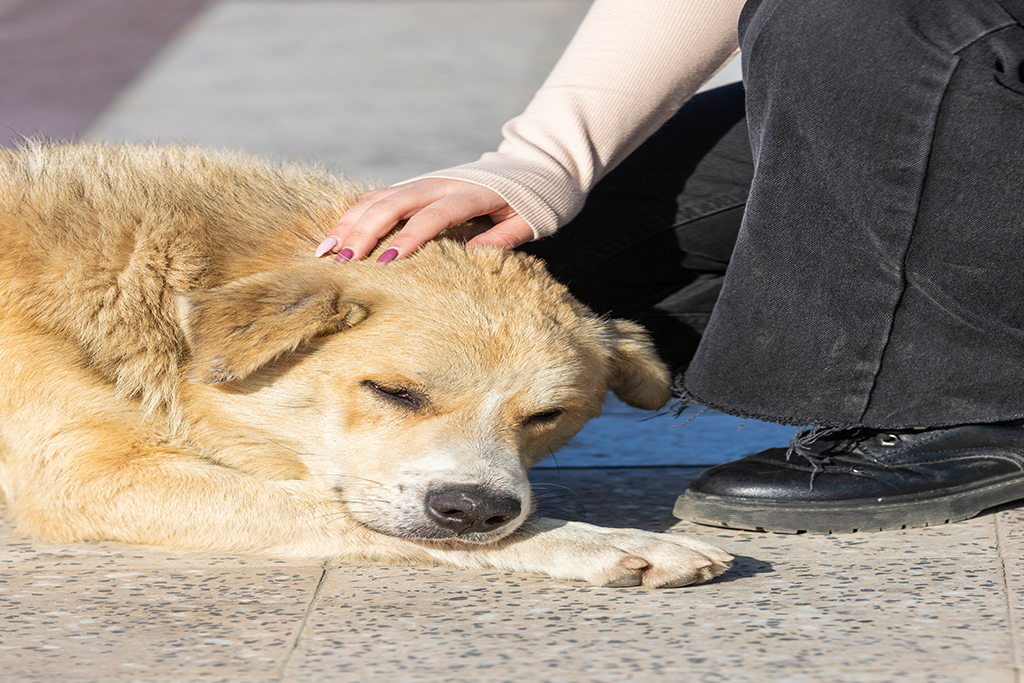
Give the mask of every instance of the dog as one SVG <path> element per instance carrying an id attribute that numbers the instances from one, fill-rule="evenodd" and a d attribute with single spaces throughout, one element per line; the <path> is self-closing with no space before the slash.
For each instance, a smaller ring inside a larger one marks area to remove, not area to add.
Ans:
<path id="1" fill-rule="evenodd" d="M 599 410 L 608 389 L 631 405 L 653 410 L 668 401 L 670 377 L 641 326 L 600 317 L 578 302 L 531 256 L 495 249 L 466 249 L 456 228 L 404 259 L 383 266 L 370 260 L 340 264 L 314 258 L 314 246 L 364 188 L 320 168 L 270 164 L 254 157 L 181 146 L 28 143 L 0 153 L 0 491 L 23 532 L 62 543 L 99 540 L 320 561 L 423 563 L 535 573 L 606 586 L 675 587 L 709 580 L 725 571 L 731 559 L 723 550 L 680 536 L 535 517 L 527 469 L 570 439 Z"/>

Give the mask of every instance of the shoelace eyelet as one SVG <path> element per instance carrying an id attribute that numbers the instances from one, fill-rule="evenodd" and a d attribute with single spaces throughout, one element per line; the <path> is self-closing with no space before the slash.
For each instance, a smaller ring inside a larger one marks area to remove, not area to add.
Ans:
<path id="1" fill-rule="evenodd" d="M 880 434 L 877 436 L 877 440 L 880 445 L 890 447 L 897 445 L 899 443 L 899 439 L 898 435 L 892 434 Z"/>

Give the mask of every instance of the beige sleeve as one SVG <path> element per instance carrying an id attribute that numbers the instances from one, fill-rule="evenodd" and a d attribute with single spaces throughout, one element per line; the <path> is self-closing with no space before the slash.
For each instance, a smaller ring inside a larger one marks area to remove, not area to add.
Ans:
<path id="1" fill-rule="evenodd" d="M 532 227 L 535 238 L 549 235 L 579 213 L 589 189 L 659 127 L 737 51 L 737 22 L 744 0 L 595 0 L 569 47 L 524 112 L 503 126 L 504 140 L 496 152 L 484 154 L 478 161 L 422 176 L 462 180 L 488 187 L 502 196 Z"/>

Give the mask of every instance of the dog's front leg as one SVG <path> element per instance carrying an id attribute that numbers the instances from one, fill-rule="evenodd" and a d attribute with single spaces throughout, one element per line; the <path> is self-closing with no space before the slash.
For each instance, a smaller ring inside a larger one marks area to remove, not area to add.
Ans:
<path id="1" fill-rule="evenodd" d="M 264 480 L 204 461 L 190 453 L 152 444 L 134 443 L 111 430 L 74 430 L 40 444 L 34 453 L 12 469 L 8 501 L 22 529 L 39 537 L 64 542 L 106 540 L 204 551 L 257 553 L 287 559 L 315 560 L 375 556 L 391 561 L 404 559 L 394 548 L 380 547 L 375 533 L 355 524 L 329 492 L 310 480 Z"/>
<path id="2" fill-rule="evenodd" d="M 355 523 L 328 491 L 308 480 L 264 480 L 212 464 L 185 452 L 128 442 L 107 432 L 104 439 L 89 431 L 75 449 L 66 437 L 50 451 L 19 467 L 10 504 L 22 527 L 42 537 L 60 541 L 106 540 L 208 551 L 257 553 L 282 558 L 311 560 L 429 562 L 450 566 L 488 568 L 535 573 L 607 586 L 675 587 L 706 581 L 725 571 L 731 558 L 721 550 L 686 537 L 627 529 L 610 529 L 574 522 L 534 517 L 508 537 L 490 545 L 410 540 L 380 534 Z"/>
<path id="3" fill-rule="evenodd" d="M 533 517 L 512 535 L 494 544 L 471 546 L 435 546 L 430 553 L 437 561 L 451 565 L 469 567 L 486 567 L 543 574 L 564 580 L 583 581 L 602 586 L 643 586 L 653 588 L 677 587 L 707 581 L 727 570 L 732 557 L 714 546 L 679 535 L 655 533 L 632 529 L 610 529 L 583 523 L 538 517 Z"/>

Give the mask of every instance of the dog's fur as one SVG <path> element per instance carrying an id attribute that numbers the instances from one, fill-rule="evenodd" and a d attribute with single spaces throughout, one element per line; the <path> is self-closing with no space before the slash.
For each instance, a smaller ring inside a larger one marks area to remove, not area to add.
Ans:
<path id="1" fill-rule="evenodd" d="M 608 388 L 629 403 L 652 410 L 667 401 L 669 378 L 641 328 L 629 322 L 599 318 L 575 300 L 530 256 L 488 249 L 467 250 L 455 239 L 436 239 L 412 257 L 383 266 L 371 260 L 340 265 L 312 258 L 313 248 L 361 189 L 322 170 L 268 165 L 251 157 L 213 154 L 193 148 L 29 143 L 17 151 L 0 151 L 0 480 L 3 497 L 23 529 L 39 537 L 62 541 L 108 540 L 206 550 L 261 553 L 288 558 L 422 562 L 526 571 L 606 585 L 677 586 L 709 579 L 725 570 L 730 557 L 711 546 L 675 535 L 611 529 L 534 517 L 526 469 L 563 444 L 598 412 Z"/>

